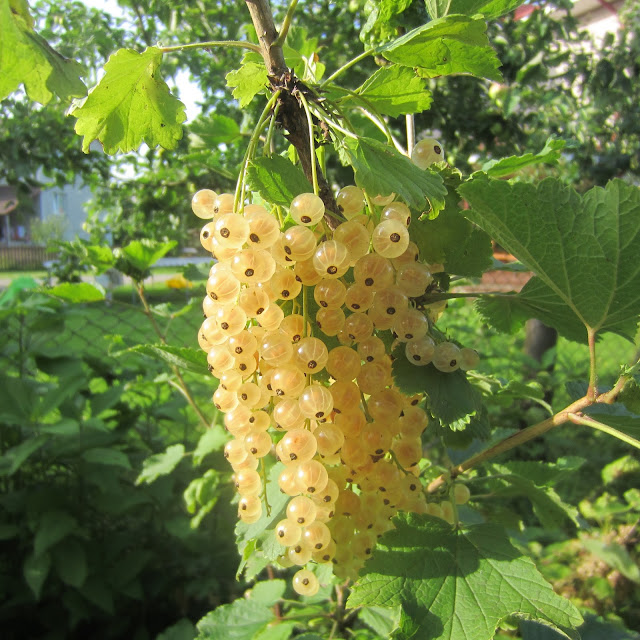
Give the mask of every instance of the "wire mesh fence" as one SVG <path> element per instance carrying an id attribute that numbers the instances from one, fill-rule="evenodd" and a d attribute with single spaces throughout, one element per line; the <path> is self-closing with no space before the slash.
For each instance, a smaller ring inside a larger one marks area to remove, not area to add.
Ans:
<path id="1" fill-rule="evenodd" d="M 14 362 L 17 353 L 30 350 L 57 356 L 75 356 L 106 360 L 111 366 L 121 362 L 128 349 L 137 345 L 159 343 L 160 339 L 142 305 L 117 301 L 104 301 L 88 303 L 65 303 L 54 314 L 42 308 L 37 308 L 25 318 L 17 314 L 5 317 L 0 352 L 0 367 L 5 369 Z M 174 346 L 197 348 L 197 334 L 202 318 L 197 308 L 198 302 L 180 313 L 167 306 L 160 309 L 160 314 L 154 316 L 158 328 L 168 343 Z"/>

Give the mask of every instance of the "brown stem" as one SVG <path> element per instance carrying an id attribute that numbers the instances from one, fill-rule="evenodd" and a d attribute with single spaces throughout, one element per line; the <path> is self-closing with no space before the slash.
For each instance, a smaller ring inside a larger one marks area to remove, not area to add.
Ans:
<path id="1" fill-rule="evenodd" d="M 462 463 L 451 468 L 447 473 L 440 476 L 430 483 L 427 488 L 427 493 L 433 493 L 437 491 L 448 481 L 458 476 L 481 463 L 531 440 L 545 433 L 553 428 L 569 421 L 569 414 L 579 411 L 592 403 L 585 396 L 548 419 L 520 431 L 510 436 L 493 446 L 473 456 Z"/>
<path id="2" fill-rule="evenodd" d="M 179 369 L 176 365 L 170 365 L 171 369 L 178 381 L 174 386 L 181 392 L 198 417 L 205 428 L 210 428 L 210 422 L 196 403 L 194 398 Z M 136 287 L 138 295 L 143 305 L 145 314 L 149 319 L 155 332 L 163 345 L 168 345 L 166 339 L 154 317 L 145 295 L 142 283 L 136 283 Z"/>
<path id="3" fill-rule="evenodd" d="M 282 47 L 276 43 L 278 35 L 273 19 L 273 15 L 268 0 L 245 0 L 259 40 L 263 58 L 269 74 L 272 91 L 281 90 L 278 122 L 287 132 L 286 137 L 297 151 L 303 171 L 310 183 L 314 179 L 311 161 L 312 153 L 305 110 L 296 94 L 303 91 L 307 93 L 308 99 L 314 99 L 313 93 L 300 81 L 286 65 Z M 322 171 L 316 157 L 316 171 L 320 197 L 323 201 L 327 210 L 334 213 L 338 211 L 333 192 Z M 332 230 L 337 224 L 336 220 L 330 216 L 325 216 L 325 220 Z"/>

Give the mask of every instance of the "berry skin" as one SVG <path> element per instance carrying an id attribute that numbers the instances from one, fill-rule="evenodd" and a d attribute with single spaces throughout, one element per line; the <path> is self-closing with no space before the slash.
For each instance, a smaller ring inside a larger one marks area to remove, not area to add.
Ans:
<path id="1" fill-rule="evenodd" d="M 444 160 L 444 151 L 440 142 L 433 138 L 424 138 L 417 143 L 411 153 L 411 159 L 413 163 L 421 169 L 425 169 L 435 162 L 439 162 Z"/>
<path id="2" fill-rule="evenodd" d="M 313 596 L 319 591 L 319 583 L 317 578 L 314 573 L 306 569 L 302 569 L 295 574 L 292 582 L 294 590 L 299 594 L 305 596 Z"/>

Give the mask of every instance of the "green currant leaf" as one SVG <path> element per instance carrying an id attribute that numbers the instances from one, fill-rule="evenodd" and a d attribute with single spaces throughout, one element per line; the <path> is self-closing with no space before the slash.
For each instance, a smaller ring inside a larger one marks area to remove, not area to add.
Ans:
<path id="1" fill-rule="evenodd" d="M 519 156 L 512 156 L 498 160 L 493 160 L 485 164 L 481 169 L 491 177 L 496 178 L 508 176 L 527 167 L 537 164 L 545 163 L 550 164 L 555 164 L 561 156 L 561 152 L 564 148 L 566 144 L 564 140 L 549 138 L 546 143 L 544 148 L 537 154 L 529 153 Z"/>
<path id="2" fill-rule="evenodd" d="M 77 528 L 78 524 L 75 518 L 67 512 L 58 510 L 45 511 L 40 518 L 34 541 L 34 554 L 38 556 L 63 539 Z"/>
<path id="3" fill-rule="evenodd" d="M 500 479 L 490 480 L 486 483 L 488 490 L 499 499 L 522 497 L 527 498 L 531 503 L 535 514 L 544 528 L 550 530 L 556 529 L 568 524 L 567 519 L 578 527 L 578 512 L 576 508 L 566 504 L 552 487 L 540 487 L 530 479 L 517 474 L 511 473 L 508 465 L 493 464 L 492 468 L 495 473 L 501 475 Z"/>
<path id="4" fill-rule="evenodd" d="M 483 231 L 477 228 L 465 218 L 459 206 L 460 199 L 456 191 L 461 182 L 461 174 L 456 170 L 446 168 L 441 174 L 447 188 L 447 195 L 444 201 L 444 207 L 436 217 L 415 220 L 409 229 L 412 240 L 417 244 L 422 259 L 430 263 L 442 263 L 447 273 L 465 276 L 479 276 L 492 266 L 492 256 L 493 250 L 490 237 Z"/>
<path id="5" fill-rule="evenodd" d="M 521 0 L 424 0 L 430 16 L 434 19 L 438 18 L 451 14 L 462 14 L 470 16 L 481 14 L 486 18 L 497 18 L 517 8 L 522 4 Z"/>
<path id="6" fill-rule="evenodd" d="M 382 114 L 394 117 L 406 114 L 419 113 L 430 108 L 432 101 L 432 93 L 426 88 L 427 80 L 416 75 L 413 69 L 397 65 L 379 68 L 361 87 L 356 90 L 360 97 Z M 352 97 L 347 97 L 344 101 L 348 101 Z"/>
<path id="7" fill-rule="evenodd" d="M 201 464 L 206 456 L 213 452 L 222 450 L 229 439 L 229 433 L 219 425 L 215 425 L 205 431 L 199 440 L 196 448 L 193 454 L 193 463 L 195 467 Z"/>
<path id="8" fill-rule="evenodd" d="M 51 557 L 49 553 L 45 553 L 40 555 L 33 554 L 26 558 L 23 567 L 23 573 L 26 581 L 35 596 L 36 600 L 39 600 L 42 588 L 51 568 Z"/>
<path id="9" fill-rule="evenodd" d="M 534 316 L 556 328 L 560 333 L 573 340 L 586 340 L 588 327 L 595 332 L 611 331 L 633 339 L 640 310 L 640 289 L 637 284 L 640 273 L 640 190 L 619 180 L 613 180 L 605 188 L 595 187 L 581 196 L 558 180 L 549 178 L 536 185 L 489 179 L 482 173 L 459 187 L 458 191 L 472 206 L 465 216 L 480 226 L 535 274 L 518 295 L 499 296 L 498 303 L 484 301 L 478 309 L 498 328 L 507 328 L 527 316 Z"/>
<path id="10" fill-rule="evenodd" d="M 583 621 L 573 604 L 554 593 L 551 586 L 542 577 L 531 560 L 523 556 L 513 547 L 502 529 L 494 525 L 484 524 L 472 526 L 465 530 L 456 530 L 441 520 L 428 516 L 413 514 L 403 514 L 395 518 L 396 528 L 383 536 L 353 589 L 347 603 L 349 607 L 377 605 L 387 607 L 401 606 L 405 619 L 401 619 L 399 638 L 418 637 L 423 640 L 491 640 L 499 623 L 509 614 L 543 621 L 560 629 L 569 637 L 578 638 L 572 629 Z"/>
<path id="11" fill-rule="evenodd" d="M 208 375 L 208 367 L 206 353 L 199 349 L 161 344 L 140 344 L 126 350 L 128 352 L 140 353 L 149 357 L 166 362 L 170 365 L 174 365 L 182 369 L 203 375 Z"/>
<path id="12" fill-rule="evenodd" d="M 411 31 L 388 44 L 381 53 L 387 60 L 406 66 L 415 68 L 420 75 L 428 78 L 456 74 L 468 74 L 497 81 L 503 78 L 498 70 L 500 63 L 494 50 L 490 47 L 486 32 L 486 22 L 481 18 L 473 18 L 461 15 L 450 15 L 432 21 Z"/>
<path id="13" fill-rule="evenodd" d="M 287 158 L 275 155 L 270 157 L 256 157 L 249 164 L 247 173 L 248 181 L 253 191 L 257 191 L 263 199 L 270 203 L 282 206 L 288 209 L 294 197 L 302 193 L 313 192 L 313 187 L 306 178 L 300 167 L 291 163 Z"/>
<path id="14" fill-rule="evenodd" d="M 196 640 L 252 640 L 256 635 L 267 627 L 275 618 L 274 612 L 264 603 L 250 599 L 239 598 L 232 603 L 219 606 L 199 621 L 196 625 L 199 633 Z"/>
<path id="15" fill-rule="evenodd" d="M 200 117 L 188 126 L 194 148 L 205 148 L 209 149 L 223 143 L 227 144 L 235 142 L 242 136 L 239 125 L 234 119 L 227 116 L 214 114 L 212 115 L 207 114 L 207 117 Z"/>
<path id="16" fill-rule="evenodd" d="M 244 63 L 238 70 L 232 71 L 226 75 L 226 80 L 227 86 L 233 89 L 232 94 L 239 102 L 240 108 L 244 108 L 252 101 L 256 94 L 264 90 L 268 83 L 268 75 L 267 70 L 264 64 L 251 61 Z"/>
<path id="17" fill-rule="evenodd" d="M 175 247 L 177 243 L 176 241 L 160 242 L 145 239 L 143 240 L 135 240 L 121 248 L 117 248 L 112 252 L 116 261 L 116 268 L 140 283 L 149 273 L 150 267 Z"/>
<path id="18" fill-rule="evenodd" d="M 155 481 L 158 477 L 170 474 L 174 470 L 185 455 L 185 447 L 181 444 L 176 444 L 168 447 L 164 452 L 152 455 L 143 461 L 143 469 L 136 480 L 136 485 L 145 484 L 150 484 Z"/>
<path id="19" fill-rule="evenodd" d="M 460 370 L 449 373 L 439 371 L 431 364 L 419 367 L 409 362 L 405 356 L 403 347 L 398 347 L 393 354 L 394 358 L 392 368 L 394 383 L 406 394 L 421 393 L 426 393 L 428 397 L 428 408 L 432 415 L 444 425 L 448 425 L 457 429 L 464 429 L 472 416 L 483 409 L 481 393 L 470 384 L 464 372 Z"/>
<path id="20" fill-rule="evenodd" d="M 368 138 L 352 139 L 348 137 L 345 141 L 345 150 L 354 169 L 356 184 L 365 190 L 370 196 L 385 195 L 396 193 L 411 207 L 421 212 L 429 207 L 427 199 L 443 199 L 447 192 L 440 176 L 428 170 L 421 170 L 406 157 L 390 146 Z"/>
<path id="21" fill-rule="evenodd" d="M 158 47 L 150 47 L 141 53 L 128 49 L 122 49 L 111 55 L 104 68 L 105 73 L 98 85 L 91 90 L 85 101 L 70 112 L 77 120 L 75 132 L 83 136 L 83 151 L 88 152 L 91 142 L 96 139 L 102 143 L 106 154 L 136 150 L 143 141 L 151 148 L 158 146 L 168 149 L 173 149 L 182 136 L 182 123 L 186 118 L 184 105 L 172 95 L 159 70 L 163 55 Z"/>
<path id="22" fill-rule="evenodd" d="M 85 282 L 79 283 L 62 283 L 45 290 L 47 294 L 72 302 L 91 302 L 100 301 L 105 299 L 105 291 L 100 285 Z"/>
<path id="23" fill-rule="evenodd" d="M 23 85 L 29 98 L 44 105 L 48 104 L 54 95 L 64 101 L 85 96 L 87 92 L 85 85 L 80 79 L 83 69 L 81 65 L 60 55 L 39 35 L 33 29 L 33 20 L 30 15 L 28 5 L 22 0 L 0 0 L 0 101 Z"/>
<path id="24" fill-rule="evenodd" d="M 584 617 L 584 622 L 578 629 L 581 640 L 632 640 L 640 640 L 640 634 L 622 627 L 619 623 L 612 621 L 605 621 L 604 619 L 592 614 L 586 614 Z M 534 621 L 524 620 L 520 624 L 520 633 L 523 640 L 563 640 L 564 636 L 553 629 Z"/>
<path id="25" fill-rule="evenodd" d="M 83 452 L 81 457 L 89 463 L 120 467 L 126 469 L 132 469 L 128 456 L 121 450 L 105 447 L 95 447 L 87 450 Z"/>
<path id="26" fill-rule="evenodd" d="M 53 552 L 53 562 L 57 573 L 61 580 L 66 584 L 77 588 L 81 587 L 87 577 L 88 571 L 86 554 L 83 545 L 77 540 L 72 538 L 68 538 L 56 546 Z"/>
<path id="27" fill-rule="evenodd" d="M 586 549 L 613 569 L 621 573 L 624 577 L 633 582 L 640 585 L 640 569 L 624 546 L 616 542 L 606 542 L 600 539 L 581 536 L 581 543 Z"/>

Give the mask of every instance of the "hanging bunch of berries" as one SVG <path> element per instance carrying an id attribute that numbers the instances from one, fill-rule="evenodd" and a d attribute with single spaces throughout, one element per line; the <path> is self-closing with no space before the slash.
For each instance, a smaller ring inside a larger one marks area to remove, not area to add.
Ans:
<path id="1" fill-rule="evenodd" d="M 421 436 L 429 423 L 420 395 L 406 396 L 393 383 L 391 350 L 401 344 L 409 361 L 420 367 L 430 363 L 443 372 L 475 367 L 478 353 L 432 337 L 430 329 L 445 306 L 440 303 L 419 309 L 413 304 L 433 283 L 432 272 L 442 266 L 423 264 L 409 231 L 412 217 L 409 207 L 391 195 L 370 197 L 353 184 L 340 190 L 335 199 L 343 220 L 332 230 L 325 222 L 325 204 L 315 193 L 302 193 L 292 200 L 285 225 L 261 204 L 247 204 L 234 210 L 234 195 L 202 190 L 193 195 L 193 213 L 208 221 L 201 230 L 201 243 L 217 260 L 210 270 L 203 307 L 205 317 L 197 338 L 206 352 L 210 372 L 220 381 L 212 402 L 225 413 L 224 424 L 233 438 L 225 446 L 225 456 L 233 467 L 240 519 L 250 524 L 263 515 L 266 477 L 261 461 L 273 453 L 280 466 L 278 487 L 291 498 L 273 533 L 282 547 L 281 565 L 305 567 L 312 563 L 331 563 L 338 578 L 355 578 L 379 537 L 393 526 L 391 518 L 399 509 L 451 518 L 451 503 L 428 503 L 420 480 Z M 442 158 L 442 146 L 429 138 L 417 144 L 411 159 L 422 168 Z M 303 567 L 292 578 L 295 591 L 312 596 L 320 586 L 314 572 Z"/>

